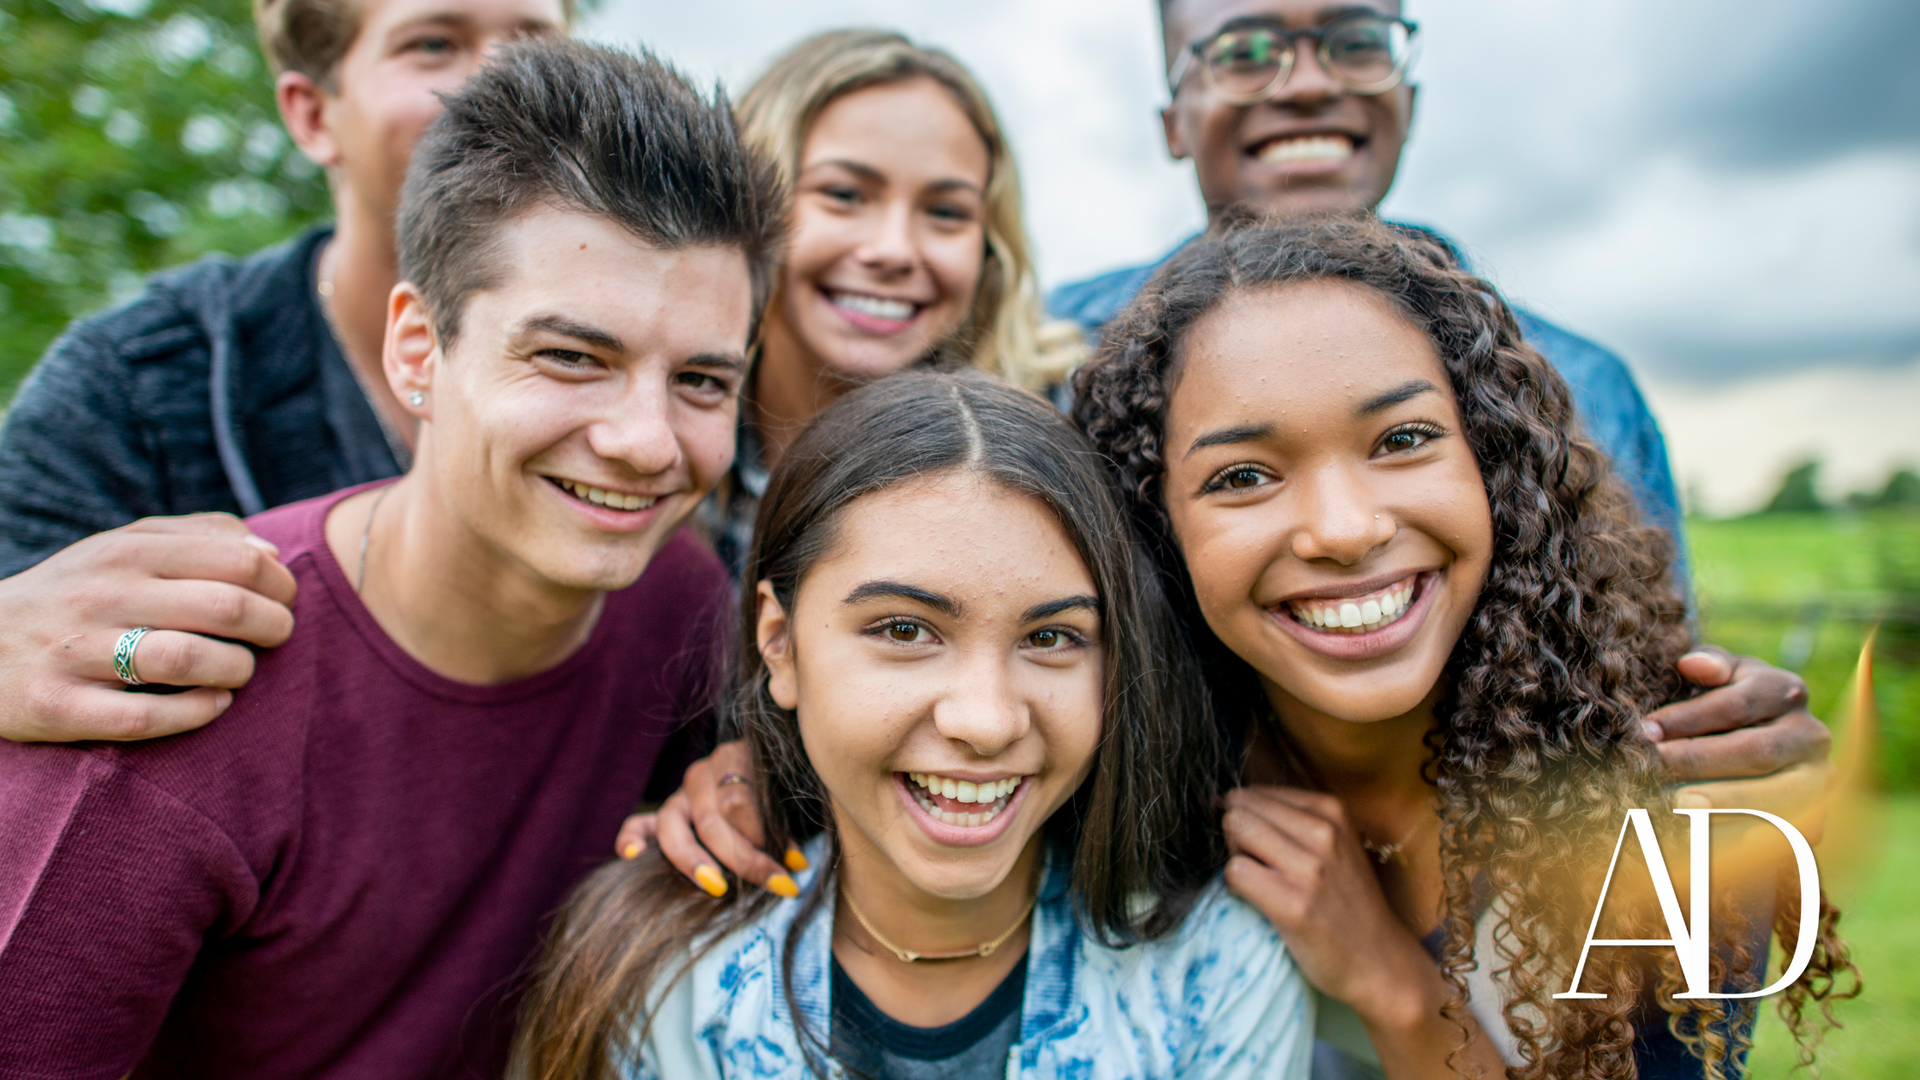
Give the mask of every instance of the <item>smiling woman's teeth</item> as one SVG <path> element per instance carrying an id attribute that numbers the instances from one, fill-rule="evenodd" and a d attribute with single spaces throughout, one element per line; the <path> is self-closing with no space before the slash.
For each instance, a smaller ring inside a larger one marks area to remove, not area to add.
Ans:
<path id="1" fill-rule="evenodd" d="M 837 307 L 873 317 L 897 321 L 905 321 L 912 318 L 916 308 L 912 303 L 852 293 L 835 292 L 829 294 L 831 302 Z"/>
<path id="2" fill-rule="evenodd" d="M 565 490 L 584 501 L 614 509 L 632 511 L 650 507 L 657 498 L 621 494 L 555 477 L 555 482 Z"/>
<path id="3" fill-rule="evenodd" d="M 1009 777 L 981 783 L 958 780 L 936 774 L 908 773 L 912 793 L 918 804 L 939 822 L 957 826 L 979 826 L 991 821 L 1003 810 L 1021 781 L 1022 777 Z M 958 812 L 944 809 L 934 800 L 935 795 L 957 803 L 980 805 L 979 812 Z"/>
<path id="4" fill-rule="evenodd" d="M 1310 599 L 1290 601 L 1286 604 L 1296 621 L 1323 631 L 1334 633 L 1366 633 L 1390 624 L 1404 616 L 1410 604 L 1417 577 L 1410 577 L 1385 589 L 1358 597 L 1335 599 Z"/>

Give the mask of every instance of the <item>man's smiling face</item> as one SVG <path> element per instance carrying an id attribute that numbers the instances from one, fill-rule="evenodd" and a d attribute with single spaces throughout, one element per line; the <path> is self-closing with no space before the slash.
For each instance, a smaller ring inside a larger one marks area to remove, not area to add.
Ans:
<path id="1" fill-rule="evenodd" d="M 1163 117 L 1168 148 L 1175 158 L 1191 158 L 1210 215 L 1238 204 L 1289 217 L 1317 213 L 1355 213 L 1375 207 L 1391 186 L 1412 116 L 1415 90 L 1404 82 L 1383 94 L 1359 95 L 1349 92 L 1326 71 L 1310 39 L 1301 39 L 1290 76 L 1270 99 L 1251 105 L 1235 105 L 1209 84 L 1197 64 L 1190 65 Z M 1397 17 L 1400 6 L 1391 0 L 1172 0 L 1163 11 L 1168 69 L 1191 45 L 1233 25 L 1262 22 L 1292 30 L 1315 29 L 1335 17 L 1359 11 Z"/>
<path id="2" fill-rule="evenodd" d="M 496 284 L 467 295 L 453 342 L 435 344 L 423 311 L 397 311 L 389 332 L 388 356 L 427 348 L 428 383 L 420 462 L 434 473 L 434 488 L 467 530 L 532 576 L 563 588 L 610 590 L 630 585 L 730 465 L 752 307 L 747 261 L 737 248 L 658 249 L 609 220 L 573 210 L 539 209 L 509 222 L 497 233 Z"/>

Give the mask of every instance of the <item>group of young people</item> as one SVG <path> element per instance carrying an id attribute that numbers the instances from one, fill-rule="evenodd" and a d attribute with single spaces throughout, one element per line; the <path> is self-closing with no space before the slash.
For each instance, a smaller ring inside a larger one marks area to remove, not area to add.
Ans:
<path id="1" fill-rule="evenodd" d="M 1827 738 L 1795 677 L 1692 640 L 1673 491 L 1658 432 L 1618 358 L 1504 302 L 1439 234 L 1376 220 L 1412 118 L 1412 26 L 1389 4 L 1324 9 L 1309 0 L 1165 0 L 1168 150 L 1193 161 L 1212 222 L 1159 262 L 1039 296 L 1010 147 L 978 82 L 950 56 L 880 30 L 823 33 L 788 50 L 734 103 L 702 92 L 656 57 L 569 42 L 571 8 L 552 0 L 263 0 L 256 9 L 287 128 L 331 180 L 337 222 L 249 260 L 195 263 L 68 332 L 20 389 L 0 441 L 0 1007 L 0 1073 L 24 1076 L 1026 1077 L 1739 1076 L 1752 1009 L 1681 997 L 1671 952 L 1600 948 L 1570 986 L 1625 812 L 1677 801 L 1796 810 L 1825 775 Z M 1830 908 L 1805 913 L 1767 870 L 1716 895 L 1715 977 L 1729 989 L 1757 987 L 1774 927 L 1820 920 L 1814 963 L 1787 998 L 1809 1023 L 1850 969 Z M 1658 910 L 1633 898 L 1608 907 L 1611 936 L 1657 938 Z"/>

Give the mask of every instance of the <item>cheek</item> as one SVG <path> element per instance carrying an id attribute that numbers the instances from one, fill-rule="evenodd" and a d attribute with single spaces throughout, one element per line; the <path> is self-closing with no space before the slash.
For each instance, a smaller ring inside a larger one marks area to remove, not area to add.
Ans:
<path id="1" fill-rule="evenodd" d="M 795 228 L 788 250 L 784 273 L 788 281 L 809 280 L 822 274 L 840 260 L 851 255 L 857 247 L 861 231 L 858 218 L 846 218 L 803 206 L 796 213 Z"/>
<path id="2" fill-rule="evenodd" d="M 983 276 L 985 252 L 984 231 L 975 229 L 962 234 L 938 237 L 923 244 L 923 254 L 932 274 L 941 289 L 942 302 L 964 310 L 971 307 Z"/>
<path id="3" fill-rule="evenodd" d="M 683 446 L 696 477 L 704 487 L 717 481 L 731 465 L 734 459 L 738 409 L 708 410 L 687 408 L 686 412 L 691 414 L 684 419 L 680 427 Z"/>

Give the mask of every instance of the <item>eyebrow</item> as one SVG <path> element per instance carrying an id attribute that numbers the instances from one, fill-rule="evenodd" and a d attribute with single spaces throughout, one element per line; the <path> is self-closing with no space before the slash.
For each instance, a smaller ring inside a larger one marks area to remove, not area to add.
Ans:
<path id="1" fill-rule="evenodd" d="M 522 322 L 518 332 L 522 334 L 538 331 L 543 331 L 571 338 L 615 353 L 624 353 L 627 347 L 620 338 L 604 330 L 558 315 L 535 315 Z"/>
<path id="2" fill-rule="evenodd" d="M 874 598 L 891 597 L 909 600 L 924 605 L 951 617 L 958 617 L 961 612 L 961 605 L 953 599 L 912 585 L 886 580 L 877 580 L 863 583 L 855 587 L 843 600 L 843 604 L 852 605 Z"/>
<path id="3" fill-rule="evenodd" d="M 688 358 L 683 363 L 695 366 L 718 369 L 739 373 L 746 371 L 748 364 L 744 355 L 734 354 L 702 353 Z"/>
<path id="4" fill-rule="evenodd" d="M 1203 40 L 1224 32 L 1262 26 L 1285 28 L 1286 24 L 1280 18 L 1267 14 L 1246 14 L 1227 19 L 1208 34 L 1192 39 Z M 1364 4 L 1349 4 L 1324 8 L 1315 13 L 1312 26 L 1317 28 L 1337 18 L 1357 14 L 1367 14 L 1385 17 L 1392 17 L 1390 12 L 1380 7 Z"/>
<path id="5" fill-rule="evenodd" d="M 1184 455 L 1183 459 L 1200 449 L 1213 446 L 1252 442 L 1272 436 L 1275 430 L 1273 425 L 1263 423 L 1236 426 L 1218 429 L 1196 438 Z"/>
<path id="6" fill-rule="evenodd" d="M 1049 618 L 1071 610 L 1081 609 L 1089 611 L 1097 616 L 1102 614 L 1103 605 L 1098 597 L 1090 595 L 1075 595 L 1037 604 L 1025 612 L 1022 618 L 1022 622 L 1033 622 Z"/>
<path id="7" fill-rule="evenodd" d="M 1431 382 L 1425 379 L 1412 379 L 1397 387 L 1377 395 L 1363 403 L 1354 410 L 1355 418 L 1365 418 L 1427 393 L 1437 392 L 1438 388 Z"/>

